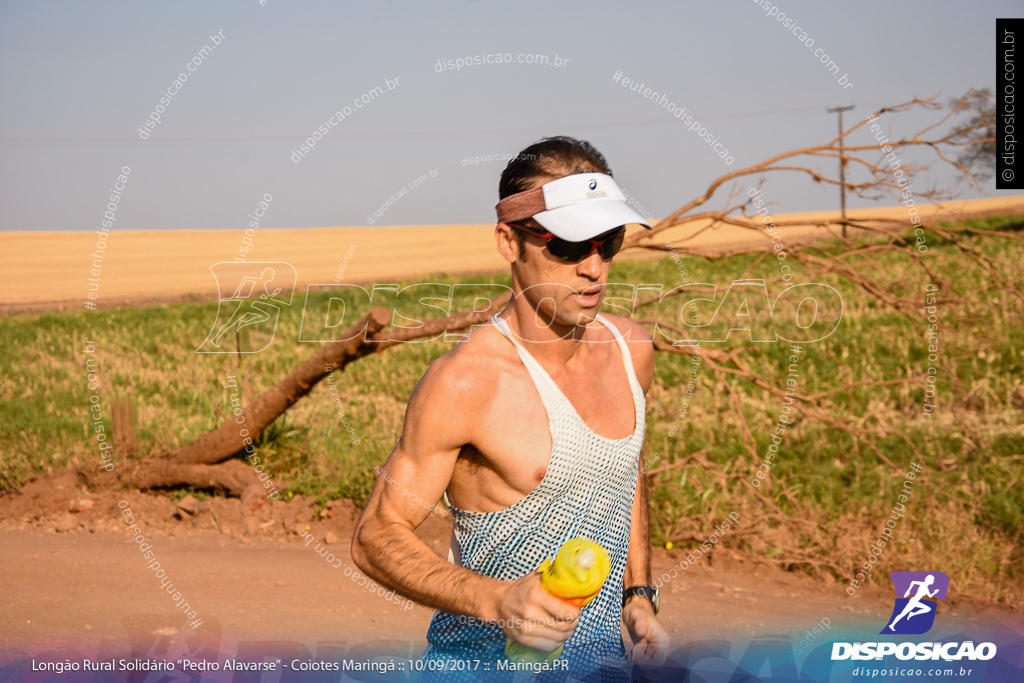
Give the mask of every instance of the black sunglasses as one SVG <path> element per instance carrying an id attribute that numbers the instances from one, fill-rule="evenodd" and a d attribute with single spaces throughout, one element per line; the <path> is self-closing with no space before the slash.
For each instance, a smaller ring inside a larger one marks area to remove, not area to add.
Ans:
<path id="1" fill-rule="evenodd" d="M 550 232 L 515 223 L 507 223 L 512 227 L 546 240 L 546 248 L 551 255 L 561 260 L 572 263 L 577 263 L 592 255 L 594 248 L 598 250 L 603 259 L 611 259 L 620 251 L 623 245 L 625 234 L 625 226 L 621 226 L 608 233 L 604 236 L 577 242 L 565 240 L 556 236 Z"/>

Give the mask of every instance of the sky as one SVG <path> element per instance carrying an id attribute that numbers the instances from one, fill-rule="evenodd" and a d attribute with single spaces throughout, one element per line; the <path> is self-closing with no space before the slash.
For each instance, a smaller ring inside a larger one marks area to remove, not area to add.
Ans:
<path id="1" fill-rule="evenodd" d="M 642 212 L 660 218 L 705 191 L 712 179 L 793 148 L 826 142 L 837 133 L 837 116 L 827 108 L 855 105 L 844 117 L 846 128 L 881 107 L 932 95 L 944 103 L 974 87 L 993 87 L 995 71 L 995 18 L 1020 15 L 1018 2 L 874 1 L 839 3 L 752 0 L 603 2 L 287 2 L 280 0 L 225 2 L 42 2 L 3 0 L 0 14 L 0 230 L 96 230 L 118 186 L 113 226 L 120 230 L 238 229 L 259 218 L 260 228 L 491 223 L 504 160 L 543 136 L 568 135 L 589 140 L 607 156 L 617 180 Z M 838 208 L 837 189 L 779 173 L 765 187 L 779 213 Z M 616 73 L 658 92 L 701 124 L 717 149 L 660 104 L 612 80 Z M 940 168 L 917 185 L 949 186 L 965 198 L 1000 195 L 974 191 Z M 890 135 L 909 134 L 936 115 L 885 116 Z M 816 48 L 840 67 L 835 76 L 817 59 Z M 311 150 L 299 147 L 322 127 Z"/>

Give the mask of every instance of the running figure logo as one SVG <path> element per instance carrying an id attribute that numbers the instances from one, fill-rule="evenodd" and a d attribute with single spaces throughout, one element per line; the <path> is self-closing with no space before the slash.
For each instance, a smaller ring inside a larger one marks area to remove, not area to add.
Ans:
<path id="1" fill-rule="evenodd" d="M 205 341 L 196 349 L 196 353 L 256 353 L 268 347 L 273 340 L 282 306 L 290 306 L 297 277 L 295 269 L 290 264 L 283 262 L 254 262 L 250 263 L 222 262 L 209 267 L 217 282 L 219 295 L 219 304 L 216 319 Z M 239 340 L 244 338 L 248 341 L 250 332 L 258 332 L 269 337 L 259 348 L 241 349 Z"/>
<path id="2" fill-rule="evenodd" d="M 945 600 L 950 580 L 945 573 L 937 571 L 923 572 L 906 571 L 890 573 L 893 582 L 896 596 L 894 609 L 887 625 L 879 634 L 896 634 L 911 635 L 924 634 L 933 626 L 938 600 Z"/>

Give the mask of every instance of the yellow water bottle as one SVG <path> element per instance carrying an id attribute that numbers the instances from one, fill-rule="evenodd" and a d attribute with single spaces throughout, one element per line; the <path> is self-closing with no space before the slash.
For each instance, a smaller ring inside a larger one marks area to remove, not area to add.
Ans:
<path id="1" fill-rule="evenodd" d="M 590 603 L 598 594 L 610 574 L 610 559 L 608 553 L 601 545 L 583 538 L 575 538 L 566 542 L 556 554 L 554 560 L 546 559 L 536 570 L 541 573 L 541 585 L 549 593 L 577 607 L 582 607 Z M 510 661 L 537 662 L 557 660 L 562 650 L 561 646 L 550 654 L 516 643 L 510 639 L 506 643 L 505 652 Z"/>

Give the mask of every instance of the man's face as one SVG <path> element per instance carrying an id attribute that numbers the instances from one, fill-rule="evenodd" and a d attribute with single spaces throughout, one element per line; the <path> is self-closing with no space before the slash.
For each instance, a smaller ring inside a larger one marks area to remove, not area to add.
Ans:
<path id="1" fill-rule="evenodd" d="M 595 319 L 603 300 L 612 260 L 603 258 L 599 249 L 593 249 L 589 255 L 577 263 L 567 262 L 552 255 L 546 248 L 546 240 L 524 231 L 522 258 L 516 258 L 512 263 L 513 279 L 543 323 L 564 326 L 586 325 Z M 524 225 L 543 231 L 545 229 L 531 219 L 519 222 Z M 600 235 L 594 239 L 601 239 L 607 235 Z M 507 230 L 518 230 L 509 226 Z"/>

